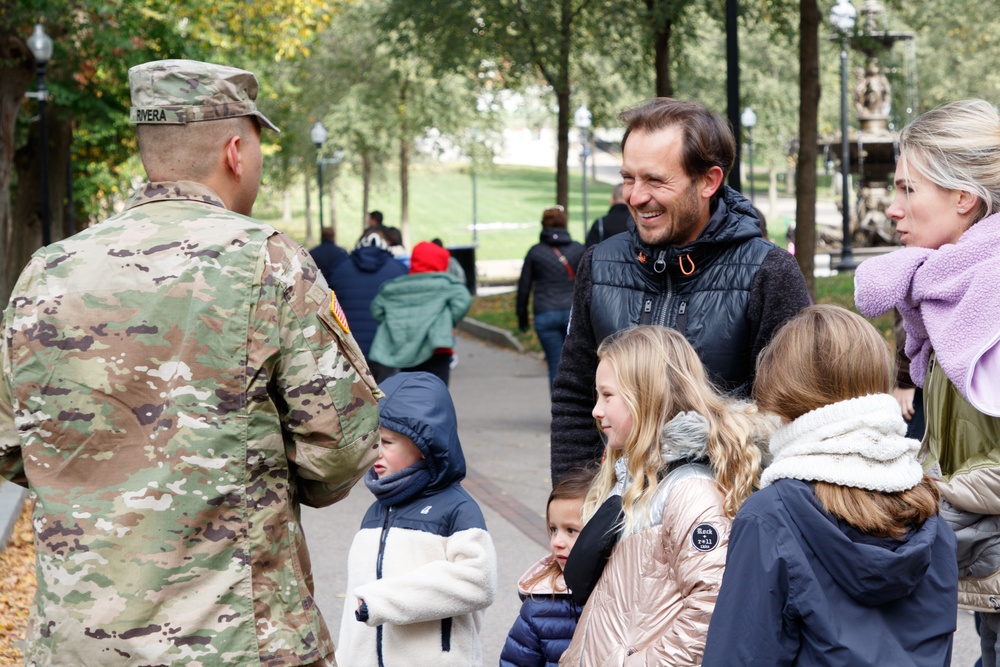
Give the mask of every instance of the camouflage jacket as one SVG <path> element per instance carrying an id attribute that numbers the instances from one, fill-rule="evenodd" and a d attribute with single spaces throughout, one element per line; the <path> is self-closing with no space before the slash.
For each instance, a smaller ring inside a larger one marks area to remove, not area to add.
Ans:
<path id="1" fill-rule="evenodd" d="M 313 598 L 310 562 L 299 519 L 299 503 L 321 507 L 342 499 L 378 455 L 378 391 L 353 338 L 331 312 L 331 292 L 307 253 L 274 228 L 226 210 L 214 192 L 196 182 L 147 183 L 120 215 L 38 251 L 22 274 L 4 314 L 0 392 L 0 475 L 32 489 L 39 584 L 27 638 L 28 665 L 295 665 L 312 663 L 333 652 L 333 644 Z"/>

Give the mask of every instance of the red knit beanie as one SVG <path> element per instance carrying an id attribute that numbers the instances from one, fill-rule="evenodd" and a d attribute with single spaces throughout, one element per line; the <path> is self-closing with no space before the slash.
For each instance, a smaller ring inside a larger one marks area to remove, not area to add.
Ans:
<path id="1" fill-rule="evenodd" d="M 448 269 L 450 254 L 448 250 L 429 242 L 420 242 L 414 248 L 411 255 L 411 264 L 410 273 L 439 272 L 443 272 Z"/>

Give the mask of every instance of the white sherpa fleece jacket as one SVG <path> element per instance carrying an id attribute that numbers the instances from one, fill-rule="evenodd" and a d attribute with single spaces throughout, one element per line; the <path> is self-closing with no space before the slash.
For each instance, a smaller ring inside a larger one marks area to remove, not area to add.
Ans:
<path id="1" fill-rule="evenodd" d="M 352 544 L 348 561 L 348 587 L 336 656 L 339 665 L 354 667 L 377 667 L 380 663 L 386 667 L 470 667 L 484 664 L 479 636 L 484 610 L 495 600 L 498 560 L 478 504 L 458 485 L 451 486 L 436 494 L 388 510 L 375 503 L 370 507 Z M 355 616 L 359 598 L 364 600 L 369 619 L 362 623 Z"/>

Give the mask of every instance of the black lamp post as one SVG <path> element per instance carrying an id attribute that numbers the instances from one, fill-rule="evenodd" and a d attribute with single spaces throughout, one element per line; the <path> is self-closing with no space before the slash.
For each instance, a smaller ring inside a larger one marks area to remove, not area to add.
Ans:
<path id="1" fill-rule="evenodd" d="M 53 52 L 53 43 L 41 24 L 36 24 L 33 33 L 27 40 L 27 44 L 36 61 L 38 82 L 36 93 L 26 93 L 27 97 L 38 100 L 39 106 L 39 152 L 41 175 L 42 197 L 41 207 L 42 229 L 42 245 L 48 245 L 51 241 L 51 217 L 49 199 L 48 174 L 47 159 L 48 149 L 45 106 L 48 94 L 45 85 L 45 73 Z"/>
<path id="2" fill-rule="evenodd" d="M 757 121 L 757 117 L 754 111 L 750 107 L 746 107 L 741 116 L 741 123 L 747 130 L 747 140 L 749 152 L 749 168 L 750 190 L 750 197 L 751 203 L 754 203 L 755 197 L 754 172 L 753 149 L 753 130 Z"/>
<path id="3" fill-rule="evenodd" d="M 583 238 L 586 239 L 588 228 L 588 200 L 587 165 L 587 160 L 590 155 L 588 130 L 591 125 L 592 116 L 585 104 L 581 104 L 574 114 L 574 121 L 576 126 L 580 129 L 581 137 L 582 183 Z"/>
<path id="4" fill-rule="evenodd" d="M 841 258 L 834 268 L 838 271 L 853 271 L 858 265 L 853 255 L 850 213 L 850 146 L 848 136 L 848 102 L 847 97 L 848 75 L 848 38 L 855 25 L 856 10 L 849 0 L 838 0 L 838 4 L 831 9 L 830 20 L 840 37 L 841 85 L 841 165 L 842 187 L 842 220 L 843 234 Z"/>
<path id="5" fill-rule="evenodd" d="M 317 177 L 319 189 L 319 226 L 321 239 L 324 227 L 323 218 L 323 186 L 322 163 L 319 153 L 329 134 L 321 121 L 317 121 L 311 129 L 310 136 L 317 149 Z"/>

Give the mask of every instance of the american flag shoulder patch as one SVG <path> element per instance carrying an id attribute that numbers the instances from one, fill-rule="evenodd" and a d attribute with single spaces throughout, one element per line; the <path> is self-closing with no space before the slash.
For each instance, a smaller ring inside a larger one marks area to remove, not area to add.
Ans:
<path id="1" fill-rule="evenodd" d="M 350 330 L 346 315 L 342 309 L 336 296 L 335 292 L 331 290 L 331 313 L 339 326 L 345 331 L 343 332 L 350 334 Z"/>

